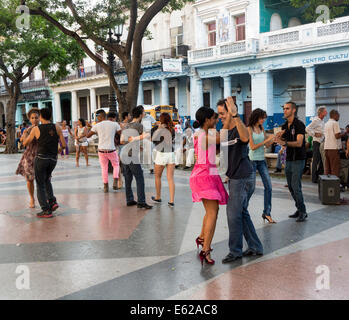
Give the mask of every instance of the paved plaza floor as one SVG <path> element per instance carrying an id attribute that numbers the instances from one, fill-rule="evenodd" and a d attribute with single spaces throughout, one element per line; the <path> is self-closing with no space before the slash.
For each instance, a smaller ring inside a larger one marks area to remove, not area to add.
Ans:
<path id="1" fill-rule="evenodd" d="M 261 217 L 263 205 L 263 189 L 261 181 L 257 178 L 257 187 L 250 203 L 250 213 L 264 248 L 264 256 L 244 258 L 229 264 L 222 264 L 221 260 L 228 252 L 228 233 L 225 205 L 220 208 L 216 231 L 212 246 L 212 258 L 216 260 L 216 265 L 201 267 L 195 241 L 200 232 L 204 210 L 201 203 L 192 203 L 189 182 L 190 172 L 175 170 L 176 189 L 175 208 L 168 208 L 167 177 L 163 176 L 163 204 L 155 204 L 152 210 L 144 210 L 126 206 L 124 189 L 104 194 L 99 164 L 96 158 L 90 158 L 91 167 L 85 167 L 82 158 L 79 169 L 75 167 L 74 158 L 59 160 L 52 179 L 55 193 L 60 206 L 53 219 L 38 219 L 35 215 L 40 209 L 28 209 L 29 199 L 23 177 L 14 174 L 21 155 L 10 155 L 0 154 L 0 299 L 263 299 L 349 299 L 349 205 L 325 206 L 318 201 L 317 186 L 308 182 L 302 183 L 309 219 L 301 224 L 287 217 L 296 209 L 283 179 L 273 178 L 273 199 L 272 216 L 279 223 L 272 225 L 264 223 Z M 155 192 L 154 176 L 145 172 L 147 202 Z M 18 288 L 18 278 L 23 267 L 29 271 L 30 288 Z M 349 199 L 349 193 L 342 193 L 342 197 Z"/>

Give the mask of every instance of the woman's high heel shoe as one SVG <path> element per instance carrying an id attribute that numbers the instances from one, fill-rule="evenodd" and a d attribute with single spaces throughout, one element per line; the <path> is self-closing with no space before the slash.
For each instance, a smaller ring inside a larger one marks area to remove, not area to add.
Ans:
<path id="1" fill-rule="evenodd" d="M 203 246 L 204 241 L 205 240 L 199 237 L 197 237 L 195 241 L 196 241 L 197 248 L 199 248 L 199 245 Z"/>
<path id="2" fill-rule="evenodd" d="M 204 260 L 207 264 L 211 265 L 214 265 L 215 264 L 215 260 L 212 259 L 208 260 L 207 256 L 209 255 L 212 250 L 210 249 L 211 250 L 204 251 L 202 250 L 199 255 L 202 266 L 203 266 L 203 262 Z"/>
<path id="3" fill-rule="evenodd" d="M 262 214 L 263 221 L 264 223 L 266 219 L 269 223 L 274 223 L 275 225 L 276 221 L 275 221 L 271 218 L 272 217 L 264 214 Z"/>

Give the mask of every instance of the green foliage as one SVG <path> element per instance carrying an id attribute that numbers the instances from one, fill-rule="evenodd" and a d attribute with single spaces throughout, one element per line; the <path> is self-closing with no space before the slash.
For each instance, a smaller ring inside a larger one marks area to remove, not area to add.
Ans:
<path id="1" fill-rule="evenodd" d="M 322 13 L 316 13 L 316 9 L 323 4 L 329 8 L 329 18 L 332 19 L 341 16 L 345 14 L 349 14 L 349 0 L 290 0 L 292 5 L 297 8 L 304 8 L 304 12 L 303 16 L 306 21 L 311 22 L 315 22 Z"/>
<path id="2" fill-rule="evenodd" d="M 93 35 L 106 39 L 107 37 L 108 28 L 121 24 L 125 24 L 125 30 L 127 29 L 131 4 L 132 1 L 128 0 L 96 0 L 92 1 L 88 0 L 73 0 L 73 3 L 76 8 L 77 15 L 80 17 L 80 20 L 75 19 L 68 7 L 65 0 L 28 0 L 25 4 L 31 8 L 44 8 L 47 13 L 54 14 L 60 23 L 71 30 L 75 30 L 79 29 L 81 24 L 80 34 L 85 37 Z M 193 0 L 172 0 L 163 8 L 162 12 L 170 12 L 176 10 L 180 10 L 187 3 L 195 1 Z M 137 0 L 138 10 L 138 21 L 139 21 L 143 13 L 156 1 L 152 0 Z M 149 37 L 149 32 L 143 36 Z"/>
<path id="3" fill-rule="evenodd" d="M 28 68 L 37 67 L 44 71 L 52 83 L 60 80 L 68 74 L 67 66 L 77 67 L 78 61 L 84 57 L 84 53 L 74 40 L 66 36 L 50 24 L 44 19 L 38 16 L 30 16 L 29 29 L 18 29 L 16 26 L 16 21 L 20 14 L 15 11 L 20 2 L 17 0 L 0 0 L 0 56 L 4 64 L 13 78 L 18 78 L 19 74 L 25 72 Z M 0 75 L 6 72 L 0 67 Z"/>

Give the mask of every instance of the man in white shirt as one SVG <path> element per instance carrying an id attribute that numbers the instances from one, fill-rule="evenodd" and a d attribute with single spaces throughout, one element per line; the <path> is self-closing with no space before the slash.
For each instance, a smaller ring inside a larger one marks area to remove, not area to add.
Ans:
<path id="1" fill-rule="evenodd" d="M 323 174 L 324 166 L 322 160 L 320 149 L 320 146 L 324 139 L 325 138 L 324 133 L 325 124 L 323 119 L 327 116 L 327 111 L 325 106 L 322 106 L 317 109 L 317 114 L 318 114 L 306 128 L 306 132 L 313 137 L 313 149 L 312 172 L 312 183 L 318 183 L 318 178 L 320 174 Z"/>
<path id="2" fill-rule="evenodd" d="M 114 139 L 117 131 L 120 135 L 121 131 L 120 125 L 116 122 L 111 121 L 107 120 L 107 116 L 104 110 L 101 109 L 96 112 L 96 116 L 98 120 L 97 124 L 93 126 L 87 137 L 88 138 L 96 134 L 98 135 L 98 154 L 101 167 L 102 171 L 102 177 L 104 185 L 104 191 L 106 194 L 109 190 L 108 179 L 108 162 L 110 161 L 113 167 L 113 179 L 114 177 L 113 189 L 118 190 L 119 167 L 119 158 L 117 154 Z"/>
<path id="3" fill-rule="evenodd" d="M 150 133 L 153 126 L 156 122 L 156 120 L 150 115 L 146 113 L 145 114 L 144 107 L 140 105 L 136 107 L 140 107 L 143 111 L 141 123 L 143 126 L 144 132 L 150 134 L 142 141 L 143 143 L 143 160 L 144 164 L 149 165 L 149 169 L 151 174 L 155 173 L 154 172 L 154 166 L 152 157 L 153 149 L 153 145 L 151 141 L 151 138 Z"/>
<path id="4" fill-rule="evenodd" d="M 338 121 L 340 116 L 338 111 L 333 109 L 330 113 L 330 118 L 325 125 L 325 142 L 324 146 L 325 152 L 325 175 L 331 174 L 340 177 L 340 158 L 339 151 L 341 148 L 341 138 L 342 136 Z"/>

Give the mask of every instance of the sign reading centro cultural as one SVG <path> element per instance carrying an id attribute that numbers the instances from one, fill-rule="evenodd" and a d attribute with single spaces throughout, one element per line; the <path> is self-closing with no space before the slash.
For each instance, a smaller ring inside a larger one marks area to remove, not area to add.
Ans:
<path id="1" fill-rule="evenodd" d="M 177 72 L 181 73 L 182 71 L 182 63 L 183 59 L 167 59 L 163 58 L 162 61 L 162 66 L 163 72 Z"/>
<path id="2" fill-rule="evenodd" d="M 345 53 L 333 54 L 330 55 L 317 57 L 304 58 L 302 61 L 303 64 L 318 63 L 322 63 L 335 61 L 342 60 L 348 60 L 349 58 L 349 52 Z"/>

